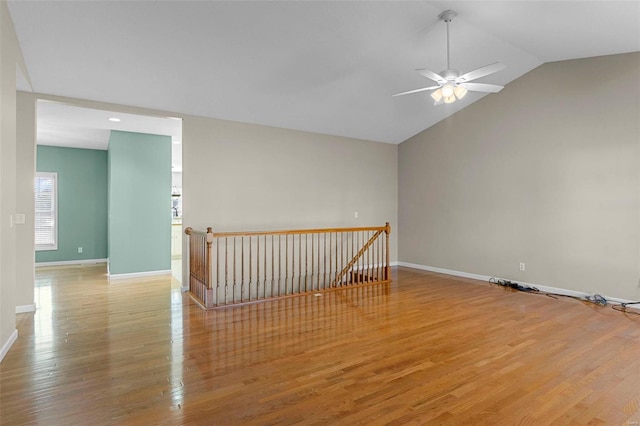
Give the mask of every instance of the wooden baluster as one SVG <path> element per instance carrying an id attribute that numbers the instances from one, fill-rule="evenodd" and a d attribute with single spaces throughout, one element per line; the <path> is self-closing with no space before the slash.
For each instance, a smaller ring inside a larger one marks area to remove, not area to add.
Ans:
<path id="1" fill-rule="evenodd" d="M 389 264 L 390 264 L 389 238 L 391 230 L 389 222 L 386 222 L 386 227 L 385 231 L 386 237 L 386 243 L 385 252 L 386 256 L 385 265 L 385 281 L 389 281 L 391 277 L 390 272 L 390 268 Z"/>
<path id="2" fill-rule="evenodd" d="M 282 267 L 281 252 L 281 235 L 278 235 L 278 292 L 278 296 L 281 296 L 281 271 Z"/>
<path id="3" fill-rule="evenodd" d="M 322 289 L 326 288 L 327 280 L 327 238 L 329 238 L 330 240 L 331 234 L 329 233 L 325 234 L 324 235 L 324 264 L 323 285 Z M 328 256 L 329 262 L 329 276 L 330 274 L 330 267 L 331 257 L 330 252 Z M 329 240 L 329 250 L 331 246 Z"/>
<path id="4" fill-rule="evenodd" d="M 378 274 L 377 272 L 378 281 L 382 281 L 382 276 L 380 275 L 380 271 L 382 271 L 382 259 L 380 256 L 380 238 L 376 239 L 376 250 L 378 254 L 378 256 L 376 259 L 378 263 Z"/>
<path id="5" fill-rule="evenodd" d="M 376 261 L 376 271 L 375 276 L 376 274 L 376 280 L 380 281 L 380 246 L 379 239 L 376 239 L 374 258 Z"/>
<path id="6" fill-rule="evenodd" d="M 308 276 L 308 234 L 305 233 L 305 269 L 304 282 L 304 286 L 305 292 L 307 292 L 308 282 L 307 284 Z"/>
<path id="7" fill-rule="evenodd" d="M 373 277 L 373 271 L 374 263 L 373 265 L 374 260 L 373 253 L 374 248 L 375 247 L 371 246 L 368 251 L 369 262 L 369 266 L 367 274 L 368 278 L 370 282 L 374 280 Z M 369 231 L 369 236 L 371 237 L 373 233 Z"/>
<path id="8" fill-rule="evenodd" d="M 301 283 L 302 277 L 302 234 L 300 234 L 299 237 L 299 256 L 298 281 L 298 286 L 297 291 L 298 293 L 302 291 L 302 281 Z"/>
<path id="9" fill-rule="evenodd" d="M 343 242 L 341 242 L 342 247 L 341 248 L 342 251 L 341 256 L 341 262 L 340 269 L 344 268 L 346 266 L 347 262 L 346 260 L 348 256 L 347 250 L 348 246 L 348 238 L 347 240 L 348 234 L 344 231 L 341 235 Z M 345 278 L 341 278 L 341 283 L 346 284 L 349 282 L 344 279 Z"/>
<path id="10" fill-rule="evenodd" d="M 365 253 L 364 251 L 360 257 L 359 256 L 358 263 L 360 264 L 358 269 L 359 269 L 358 277 L 359 283 L 364 283 L 364 272 L 365 262 L 366 256 L 365 258 Z M 364 245 L 364 234 L 361 230 L 361 232 L 358 232 L 358 243 L 356 249 L 356 254 Z"/>
<path id="11" fill-rule="evenodd" d="M 336 240 L 336 262 L 335 266 L 336 268 L 336 272 L 334 276 L 331 280 L 332 281 L 338 279 L 338 273 L 340 272 L 340 268 L 338 265 L 338 235 L 337 231 L 335 236 Z M 339 234 L 342 235 L 342 234 L 343 233 Z"/>
<path id="12" fill-rule="evenodd" d="M 358 257 L 357 266 L 358 273 L 357 276 L 357 280 L 358 284 L 362 283 L 363 281 L 363 273 L 364 259 L 363 255 Z M 362 232 L 357 232 L 356 240 L 357 240 L 355 251 L 357 254 L 358 252 L 362 246 L 361 240 L 363 239 L 363 235 Z"/>
<path id="13" fill-rule="evenodd" d="M 312 291 L 313 289 L 313 283 L 315 272 L 315 267 L 314 269 L 315 263 L 315 254 L 314 256 L 315 251 L 314 238 L 314 234 L 311 234 L 311 269 L 310 286 Z"/>
<path id="14" fill-rule="evenodd" d="M 367 264 L 368 262 L 367 271 L 367 281 L 370 282 L 372 281 L 372 274 L 371 276 L 372 270 L 372 255 L 373 249 L 371 246 L 367 251 L 367 260 L 368 258 Z M 367 240 L 371 238 L 372 234 L 370 231 L 366 233 L 368 237 Z"/>
<path id="15" fill-rule="evenodd" d="M 233 240 L 233 276 L 232 297 L 232 303 L 235 303 L 236 285 L 236 238 L 234 235 Z"/>
<path id="16" fill-rule="evenodd" d="M 285 235 L 285 295 L 288 294 L 288 277 L 289 279 L 288 266 L 289 253 L 288 246 L 288 235 Z"/>
<path id="17" fill-rule="evenodd" d="M 275 265 L 274 261 L 275 257 L 274 252 L 274 237 L 272 234 L 271 239 L 271 292 L 270 297 L 274 297 L 275 292 L 274 290 L 274 286 L 275 278 L 274 280 L 275 274 Z"/>
<path id="18" fill-rule="evenodd" d="M 260 236 L 257 236 L 257 245 L 256 264 L 257 268 L 256 277 L 256 300 L 260 299 L 260 246 Z"/>
<path id="19" fill-rule="evenodd" d="M 240 295 L 240 301 L 243 302 L 244 300 L 244 293 L 245 283 L 244 274 L 245 270 L 244 251 L 244 236 L 242 236 L 241 239 L 241 274 Z"/>
<path id="20" fill-rule="evenodd" d="M 225 237 L 225 258 L 224 262 L 225 268 L 225 289 L 224 293 L 225 293 L 224 303 L 227 304 L 228 298 L 228 239 L 229 238 Z"/>
<path id="21" fill-rule="evenodd" d="M 249 274 L 248 291 L 248 296 L 249 300 L 252 300 L 252 288 L 253 284 L 252 279 L 252 271 L 253 267 L 252 264 L 252 238 L 253 237 L 249 236 L 249 266 L 248 270 Z"/>
<path id="22" fill-rule="evenodd" d="M 266 298 L 267 284 L 267 237 L 265 234 L 264 239 L 264 271 L 263 292 L 263 298 Z"/>
<path id="23" fill-rule="evenodd" d="M 351 234 L 351 251 L 349 255 L 349 259 L 346 261 L 349 262 L 354 256 L 354 244 L 355 232 L 352 231 Z M 351 268 L 351 279 L 350 284 L 352 285 L 355 283 L 353 271 L 353 265 Z"/>
<path id="24" fill-rule="evenodd" d="M 219 238 L 215 238 L 216 252 L 216 291 L 215 293 L 216 305 L 219 305 L 219 300 L 220 280 L 220 269 L 219 265 L 220 259 L 219 260 L 220 255 L 219 250 L 220 243 Z"/>
<path id="25" fill-rule="evenodd" d="M 371 281 L 369 276 L 370 264 L 370 247 L 365 251 L 363 262 L 365 271 L 363 271 L 364 273 L 364 279 L 363 277 L 364 282 L 369 282 Z M 369 241 L 367 240 L 371 238 L 371 235 L 369 231 L 365 231 L 364 233 L 363 231 L 363 241 Z"/>

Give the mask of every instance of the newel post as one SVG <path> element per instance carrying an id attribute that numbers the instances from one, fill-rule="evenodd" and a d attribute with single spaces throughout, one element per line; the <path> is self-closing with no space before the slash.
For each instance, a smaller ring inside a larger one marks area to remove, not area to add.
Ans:
<path id="1" fill-rule="evenodd" d="M 390 223 L 386 222 L 385 230 L 386 238 L 386 254 L 385 275 L 385 279 L 386 281 L 390 280 L 390 234 L 391 230 Z"/>

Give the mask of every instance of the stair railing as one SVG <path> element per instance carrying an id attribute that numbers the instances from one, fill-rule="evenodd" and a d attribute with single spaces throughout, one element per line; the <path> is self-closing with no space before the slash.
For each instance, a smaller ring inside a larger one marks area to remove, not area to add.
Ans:
<path id="1" fill-rule="evenodd" d="M 390 282 L 389 261 L 390 257 L 389 246 L 390 225 L 386 222 L 385 226 L 372 227 L 238 232 L 215 232 L 209 227 L 206 233 L 188 228 L 184 231 L 188 235 L 189 291 L 192 297 L 205 308 L 230 305 L 317 292 L 348 286 Z"/>

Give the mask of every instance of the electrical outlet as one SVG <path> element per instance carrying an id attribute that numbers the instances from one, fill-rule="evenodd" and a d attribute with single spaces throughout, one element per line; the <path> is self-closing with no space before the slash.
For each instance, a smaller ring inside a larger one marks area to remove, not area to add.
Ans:
<path id="1" fill-rule="evenodd" d="M 359 216 L 358 212 L 356 210 L 354 213 L 354 218 L 356 218 L 356 220 Z"/>
<path id="2" fill-rule="evenodd" d="M 519 270 L 521 271 L 525 271 L 525 263 L 520 263 L 519 266 Z"/>
<path id="3" fill-rule="evenodd" d="M 83 253 L 83 247 L 78 247 L 78 253 Z"/>

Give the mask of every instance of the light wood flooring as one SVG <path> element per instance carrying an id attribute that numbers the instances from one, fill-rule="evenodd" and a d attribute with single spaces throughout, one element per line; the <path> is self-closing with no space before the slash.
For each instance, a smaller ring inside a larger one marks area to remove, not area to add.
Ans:
<path id="1" fill-rule="evenodd" d="M 640 420 L 640 317 L 566 298 L 557 299 L 507 290 L 476 281 L 404 268 L 393 269 L 394 283 L 370 286 L 211 311 L 200 310 L 170 278 L 107 281 L 103 266 L 40 270 L 36 274 L 36 313 L 18 314 L 19 338 L 0 365 L 0 425 L 89 425 L 128 424 L 151 425 L 314 424 L 539 425 L 637 425 Z"/>

